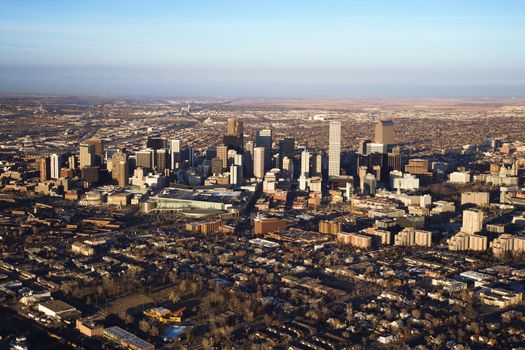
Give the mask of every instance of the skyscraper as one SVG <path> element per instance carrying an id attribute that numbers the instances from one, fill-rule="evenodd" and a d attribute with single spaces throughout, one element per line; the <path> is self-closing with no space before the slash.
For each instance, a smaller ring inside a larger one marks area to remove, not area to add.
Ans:
<path id="1" fill-rule="evenodd" d="M 157 173 L 164 173 L 164 172 L 167 167 L 168 154 L 167 149 L 163 148 L 156 150 L 155 165 L 155 169 Z"/>
<path id="2" fill-rule="evenodd" d="M 179 168 L 180 166 L 180 154 L 181 150 L 180 145 L 180 140 L 170 140 L 170 157 L 171 157 L 170 161 L 171 169 L 174 170 Z"/>
<path id="3" fill-rule="evenodd" d="M 58 179 L 60 176 L 60 171 L 62 164 L 62 156 L 55 153 L 50 156 L 50 177 L 54 179 Z"/>
<path id="4" fill-rule="evenodd" d="M 388 153 L 388 167 L 389 171 L 393 170 L 397 170 L 401 171 L 402 169 L 402 164 L 401 153 L 399 148 L 395 148 L 391 151 L 393 152 Z"/>
<path id="5" fill-rule="evenodd" d="M 329 165 L 328 176 L 340 176 L 340 157 L 341 135 L 341 122 L 337 121 L 331 121 L 329 128 Z"/>
<path id="6" fill-rule="evenodd" d="M 152 169 L 153 165 L 153 150 L 151 149 L 144 149 L 146 150 L 137 151 L 136 154 L 136 166 L 142 168 L 146 171 Z"/>
<path id="7" fill-rule="evenodd" d="M 282 139 L 279 144 L 279 151 L 281 159 L 282 159 L 286 156 L 290 158 L 294 158 L 295 144 L 295 139 L 290 137 L 289 137 Z"/>
<path id="8" fill-rule="evenodd" d="M 70 155 L 68 158 L 68 165 L 70 169 L 75 169 L 76 167 L 75 155 Z"/>
<path id="9" fill-rule="evenodd" d="M 99 182 L 100 178 L 100 168 L 97 166 L 86 166 L 82 168 L 81 169 L 81 173 L 82 179 L 86 182 L 90 184 L 96 184 Z"/>
<path id="10" fill-rule="evenodd" d="M 234 164 L 230 166 L 230 184 L 234 185 L 238 185 L 242 183 L 242 167 L 243 166 Z"/>
<path id="11" fill-rule="evenodd" d="M 80 169 L 81 169 L 87 166 L 94 166 L 95 164 L 95 144 L 84 143 L 80 145 L 79 165 Z"/>
<path id="12" fill-rule="evenodd" d="M 40 180 L 41 182 L 49 180 L 50 176 L 50 161 L 49 157 L 40 157 L 37 162 L 37 166 L 39 170 L 40 176 Z"/>
<path id="13" fill-rule="evenodd" d="M 310 152 L 306 151 L 308 150 L 303 150 L 301 154 L 301 171 L 300 175 L 302 175 L 308 178 L 310 175 Z"/>
<path id="14" fill-rule="evenodd" d="M 374 141 L 378 144 L 385 144 L 390 145 L 394 144 L 394 138 L 393 121 L 389 120 L 380 120 L 376 122 L 375 131 L 375 137 Z"/>
<path id="15" fill-rule="evenodd" d="M 264 158 L 265 171 L 271 167 L 272 149 L 272 142 L 273 133 L 271 129 L 260 129 L 256 133 L 255 147 L 264 147 L 265 151 Z"/>
<path id="16" fill-rule="evenodd" d="M 188 158 L 188 163 L 189 167 L 193 167 L 196 166 L 196 157 L 195 150 L 193 147 L 189 147 L 187 148 Z"/>
<path id="17" fill-rule="evenodd" d="M 129 171 L 128 162 L 123 160 L 119 161 L 119 162 L 117 166 L 118 171 L 118 175 L 116 179 L 120 187 L 123 187 L 128 185 L 129 175 Z"/>
<path id="18" fill-rule="evenodd" d="M 285 178 L 293 179 L 294 168 L 293 165 L 293 159 L 288 157 L 289 156 L 284 156 L 282 162 L 283 165 L 282 168 Z"/>
<path id="19" fill-rule="evenodd" d="M 225 145 L 218 145 L 216 148 L 216 150 L 217 158 L 221 159 L 223 163 L 223 169 L 226 169 L 228 164 L 228 147 Z"/>
<path id="20" fill-rule="evenodd" d="M 244 159 L 243 164 L 243 172 L 244 176 L 249 177 L 253 176 L 253 161 L 254 145 L 252 141 L 248 141 L 246 144 L 245 151 L 243 155 Z"/>
<path id="21" fill-rule="evenodd" d="M 244 147 L 244 133 L 243 122 L 234 117 L 232 117 L 227 119 L 227 129 L 226 133 L 223 138 L 223 142 L 229 149 L 233 149 L 239 152 L 242 152 Z"/>
<path id="22" fill-rule="evenodd" d="M 234 117 L 230 117 L 227 121 L 227 134 L 230 135 L 242 135 L 243 133 L 243 122 Z"/>
<path id="23" fill-rule="evenodd" d="M 216 175 L 224 173 L 223 172 L 223 160 L 219 158 L 213 158 L 211 161 L 211 170 L 212 174 Z"/>
<path id="24" fill-rule="evenodd" d="M 86 144 L 89 144 L 94 146 L 94 160 L 92 165 L 101 165 L 104 158 L 104 149 L 103 140 L 98 138 L 93 138 L 85 141 Z"/>
<path id="25" fill-rule="evenodd" d="M 129 171 L 126 153 L 120 152 L 116 152 L 118 153 L 113 154 L 112 159 L 111 157 L 112 178 L 118 182 L 118 185 L 122 187 L 128 185 Z"/>
<path id="26" fill-rule="evenodd" d="M 312 158 L 312 162 L 313 164 L 311 165 L 312 173 L 309 175 L 315 176 L 319 176 L 322 174 L 323 168 L 323 154 L 319 153 L 316 153 Z"/>
<path id="27" fill-rule="evenodd" d="M 263 179 L 265 174 L 265 155 L 266 151 L 265 147 L 255 147 L 254 150 L 254 164 L 253 168 L 254 176 L 258 178 L 259 179 Z"/>

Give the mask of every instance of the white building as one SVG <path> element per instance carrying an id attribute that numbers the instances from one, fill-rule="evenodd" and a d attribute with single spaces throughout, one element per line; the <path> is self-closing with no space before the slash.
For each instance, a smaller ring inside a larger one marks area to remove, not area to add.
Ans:
<path id="1" fill-rule="evenodd" d="M 181 150 L 180 145 L 180 140 L 170 140 L 170 145 L 169 143 L 170 149 L 170 165 L 172 170 L 178 169 L 180 164 L 180 154 Z"/>
<path id="2" fill-rule="evenodd" d="M 253 172 L 255 177 L 259 179 L 263 179 L 265 174 L 265 148 L 263 147 L 255 147 L 254 150 L 254 161 Z"/>
<path id="3" fill-rule="evenodd" d="M 329 127 L 329 163 L 328 176 L 340 176 L 340 156 L 341 134 L 341 122 L 337 121 L 331 121 Z"/>
<path id="4" fill-rule="evenodd" d="M 235 185 L 240 185 L 242 182 L 242 166 L 240 165 L 235 165 L 235 164 L 230 166 L 230 184 Z"/>
<path id="5" fill-rule="evenodd" d="M 387 153 L 387 144 L 375 143 L 367 143 L 366 146 L 366 154 L 371 154 L 378 153 L 382 154 Z"/>
<path id="6" fill-rule="evenodd" d="M 91 166 L 94 165 L 95 161 L 95 146 L 92 144 L 80 144 L 79 165 L 80 169 L 81 169 L 87 166 Z"/>
<path id="7" fill-rule="evenodd" d="M 301 154 L 301 171 L 300 176 L 304 175 L 304 177 L 309 177 L 310 167 L 310 152 L 306 151 L 308 150 L 303 150 Z"/>
<path id="8" fill-rule="evenodd" d="M 471 174 L 467 172 L 452 172 L 449 176 L 449 183 L 465 184 L 470 182 L 471 180 Z"/>
<path id="9" fill-rule="evenodd" d="M 407 173 L 403 174 L 402 172 L 394 170 L 395 171 L 391 171 L 390 175 L 391 187 L 397 190 L 415 190 L 419 189 L 419 179 L 417 176 Z"/>
<path id="10" fill-rule="evenodd" d="M 478 210 L 463 210 L 463 222 L 462 226 L 461 231 L 469 234 L 473 234 L 479 232 L 483 229 L 483 222 L 484 216 L 482 211 Z"/>
<path id="11" fill-rule="evenodd" d="M 50 157 L 50 177 L 54 179 L 58 179 L 60 176 L 61 163 L 62 161 L 61 157 L 57 154 L 52 154 Z"/>

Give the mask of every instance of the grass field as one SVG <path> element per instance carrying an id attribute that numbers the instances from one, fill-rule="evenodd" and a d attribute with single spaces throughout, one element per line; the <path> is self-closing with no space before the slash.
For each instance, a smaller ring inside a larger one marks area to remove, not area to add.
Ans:
<path id="1" fill-rule="evenodd" d="M 107 314 L 117 314 L 120 312 L 132 309 L 141 308 L 144 304 L 144 308 L 148 308 L 155 304 L 154 300 L 145 295 L 137 293 L 132 295 L 127 296 L 120 298 L 117 300 L 109 303 L 107 307 Z"/>

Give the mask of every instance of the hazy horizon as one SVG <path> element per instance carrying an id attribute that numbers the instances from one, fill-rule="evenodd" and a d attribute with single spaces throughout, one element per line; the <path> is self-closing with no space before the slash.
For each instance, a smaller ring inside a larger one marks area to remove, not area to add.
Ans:
<path id="1" fill-rule="evenodd" d="M 520 43 L 525 35 L 525 3 L 518 1 L 444 1 L 432 4 L 415 1 L 374 1 L 365 3 L 350 1 L 326 1 L 321 4 L 314 1 L 264 1 L 255 3 L 239 1 L 151 2 L 135 1 L 45 2 L 0 0 L 0 93 L 163 96 L 218 96 L 245 98 L 496 98 L 525 97 L 525 48 Z"/>

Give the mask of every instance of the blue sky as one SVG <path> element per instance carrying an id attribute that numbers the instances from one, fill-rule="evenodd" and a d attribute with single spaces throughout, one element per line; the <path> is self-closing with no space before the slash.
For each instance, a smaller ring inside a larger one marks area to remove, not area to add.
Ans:
<path id="1" fill-rule="evenodd" d="M 285 1 L 158 0 L 52 1 L 0 0 L 0 92 L 26 92 L 49 93 L 182 96 L 335 97 L 525 97 L 525 1 L 498 0 L 372 1 L 295 0 Z"/>

